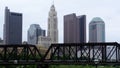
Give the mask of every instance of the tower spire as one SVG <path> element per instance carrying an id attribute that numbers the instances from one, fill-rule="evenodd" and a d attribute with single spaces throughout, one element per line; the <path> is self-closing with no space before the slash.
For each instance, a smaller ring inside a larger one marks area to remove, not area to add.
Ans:
<path id="1" fill-rule="evenodd" d="M 52 5 L 54 5 L 54 0 L 53 0 Z"/>

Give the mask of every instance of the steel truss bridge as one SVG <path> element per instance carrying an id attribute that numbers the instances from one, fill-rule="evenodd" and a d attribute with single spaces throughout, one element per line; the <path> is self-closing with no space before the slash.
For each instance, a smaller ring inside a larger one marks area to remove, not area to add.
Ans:
<path id="1" fill-rule="evenodd" d="M 80 65 L 88 64 L 92 65 L 96 64 L 96 62 L 100 65 L 120 65 L 120 44 L 119 44 L 115 42 L 111 42 L 109 43 L 81 43 L 59 44 L 52 44 L 48 49 L 44 55 L 40 52 L 40 51 L 36 46 L 27 44 L 21 45 L 0 45 L 0 65 L 38 65 L 38 67 L 36 68 L 46 68 L 50 66 L 48 65 L 70 65 L 68 64 L 74 65 L 72 64 L 77 65 L 75 64 Z"/>

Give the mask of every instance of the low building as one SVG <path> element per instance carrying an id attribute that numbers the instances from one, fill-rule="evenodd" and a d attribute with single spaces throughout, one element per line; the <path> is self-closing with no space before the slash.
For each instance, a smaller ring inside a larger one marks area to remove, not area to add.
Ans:
<path id="1" fill-rule="evenodd" d="M 39 36 L 38 39 L 38 45 L 41 45 L 46 48 L 50 48 L 49 47 L 51 44 L 51 38 L 49 37 L 43 36 Z"/>

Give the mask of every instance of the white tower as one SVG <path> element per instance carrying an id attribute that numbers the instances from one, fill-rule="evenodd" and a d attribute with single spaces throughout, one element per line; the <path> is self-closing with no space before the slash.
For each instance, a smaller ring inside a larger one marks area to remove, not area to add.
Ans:
<path id="1" fill-rule="evenodd" d="M 48 37 L 50 37 L 52 42 L 50 43 L 58 43 L 58 26 L 57 13 L 55 10 L 55 6 L 53 5 L 52 5 L 49 12 L 48 21 Z"/>

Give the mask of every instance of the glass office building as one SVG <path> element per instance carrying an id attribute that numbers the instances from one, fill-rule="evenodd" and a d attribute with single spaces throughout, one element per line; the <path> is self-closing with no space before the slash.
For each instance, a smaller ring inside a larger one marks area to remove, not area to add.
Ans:
<path id="1" fill-rule="evenodd" d="M 94 17 L 96 18 L 93 18 L 91 22 L 89 24 L 89 42 L 105 42 L 105 24 L 103 20 L 99 17 Z"/>
<path id="2" fill-rule="evenodd" d="M 33 44 L 34 45 L 38 44 L 38 37 L 41 36 L 45 36 L 45 30 L 41 29 L 41 27 L 37 24 L 33 24 L 29 26 L 31 27 L 28 29 L 28 38 L 27 36 L 28 40 L 28 44 Z"/>

